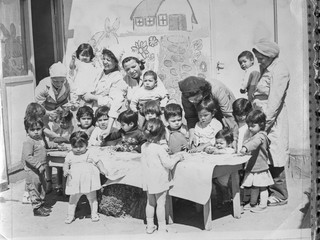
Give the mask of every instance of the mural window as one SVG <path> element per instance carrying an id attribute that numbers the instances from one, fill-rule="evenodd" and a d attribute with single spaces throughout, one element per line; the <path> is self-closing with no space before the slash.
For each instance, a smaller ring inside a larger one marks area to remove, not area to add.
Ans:
<path id="1" fill-rule="evenodd" d="M 158 17 L 158 26 L 166 26 L 168 25 L 168 21 L 167 14 L 159 14 Z"/>
<path id="2" fill-rule="evenodd" d="M 13 0 L 8 2 L 3 1 L 1 4 L 6 4 L 6 7 L 0 7 L 0 15 L 2 16 L 2 20 L 0 24 L 0 40 L 2 56 L 2 61 L 3 77 L 20 76 L 27 75 L 27 62 L 25 41 L 25 32 L 24 25 L 21 20 L 23 19 L 23 7 L 20 2 L 20 0 Z"/>
<path id="3" fill-rule="evenodd" d="M 144 22 L 142 17 L 136 17 L 135 20 L 135 25 L 139 27 L 144 26 Z"/>
<path id="4" fill-rule="evenodd" d="M 154 26 L 155 24 L 155 17 L 148 16 L 150 17 L 146 17 L 145 20 L 145 25 L 148 26 Z"/>

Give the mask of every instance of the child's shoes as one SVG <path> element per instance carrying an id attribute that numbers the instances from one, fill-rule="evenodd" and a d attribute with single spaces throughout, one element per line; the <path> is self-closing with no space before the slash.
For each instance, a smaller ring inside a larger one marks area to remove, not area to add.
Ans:
<path id="1" fill-rule="evenodd" d="M 45 217 L 50 215 L 50 213 L 44 210 L 43 207 L 38 207 L 40 208 L 33 209 L 34 216 L 38 216 Z"/>
<path id="2" fill-rule="evenodd" d="M 74 216 L 71 216 L 69 214 L 65 220 L 65 223 L 67 224 L 71 224 L 75 219 Z"/>
<path id="3" fill-rule="evenodd" d="M 31 200 L 28 192 L 25 191 L 23 196 L 22 203 L 25 204 L 31 204 Z"/>
<path id="4" fill-rule="evenodd" d="M 257 205 L 250 210 L 250 211 L 254 213 L 261 213 L 266 211 L 267 210 L 267 206 L 263 206 Z"/>
<path id="5" fill-rule="evenodd" d="M 243 206 L 243 210 L 246 211 L 250 210 L 256 207 L 258 205 L 252 205 L 249 203 Z"/>
<path id="6" fill-rule="evenodd" d="M 96 222 L 100 220 L 98 219 L 100 219 L 98 214 L 96 213 L 97 214 L 92 214 L 91 217 L 92 222 Z"/>
<path id="7" fill-rule="evenodd" d="M 154 225 L 147 225 L 146 230 L 146 232 L 147 234 L 151 234 L 158 228 Z"/>

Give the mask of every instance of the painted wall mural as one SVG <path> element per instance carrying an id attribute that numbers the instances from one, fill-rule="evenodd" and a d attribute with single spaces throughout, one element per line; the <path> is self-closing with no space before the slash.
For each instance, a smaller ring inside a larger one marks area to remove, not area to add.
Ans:
<path id="1" fill-rule="evenodd" d="M 94 23 L 100 26 L 98 31 L 93 30 L 90 38 L 83 37 L 82 41 L 91 43 L 98 57 L 103 47 L 108 48 L 114 52 L 121 62 L 123 58 L 132 55 L 137 57 L 146 61 L 146 69 L 150 69 L 156 71 L 159 77 L 168 89 L 171 98 L 180 102 L 180 91 L 178 91 L 178 82 L 184 78 L 191 75 L 196 75 L 205 77 L 209 76 L 208 68 L 210 64 L 209 59 L 210 50 L 209 39 L 209 27 L 207 21 L 202 21 L 196 17 L 198 14 L 202 16 L 204 11 L 208 13 L 207 3 L 202 5 L 201 11 L 197 14 L 191 1 L 187 0 L 142 0 L 138 1 L 97 1 L 96 7 L 107 9 L 102 16 L 106 16 L 102 24 L 101 18 Z M 67 62 L 69 62 L 70 57 L 77 46 L 70 44 L 73 41 L 68 41 L 67 48 Z M 77 31 L 84 28 L 77 25 L 73 26 L 70 25 L 66 28 L 69 32 L 71 27 L 74 32 L 73 36 L 78 36 Z M 115 4 L 118 11 L 114 11 L 113 17 L 110 17 L 108 9 L 112 10 Z M 88 25 L 85 27 L 95 29 L 92 25 Z M 79 20 L 73 19 L 79 25 L 80 17 Z M 120 5 L 123 2 L 127 2 L 125 6 Z M 91 8 L 96 8 L 91 2 Z M 74 5 L 78 3 L 74 0 Z M 199 9 L 199 3 L 196 8 Z M 80 6 L 74 6 L 80 8 Z"/>

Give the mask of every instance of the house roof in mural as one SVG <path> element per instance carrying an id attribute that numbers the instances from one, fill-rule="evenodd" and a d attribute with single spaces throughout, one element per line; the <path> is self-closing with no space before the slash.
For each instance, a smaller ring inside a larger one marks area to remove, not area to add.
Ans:
<path id="1" fill-rule="evenodd" d="M 165 1 L 166 0 L 142 0 L 136 7 L 133 11 L 130 17 L 130 20 L 133 20 L 134 16 L 135 17 L 156 16 L 158 11 L 160 7 Z M 192 14 L 191 19 L 192 17 L 192 22 L 197 24 L 198 23 L 196 18 L 192 7 L 189 1 L 190 0 L 186 0 L 186 1 L 190 7 Z"/>

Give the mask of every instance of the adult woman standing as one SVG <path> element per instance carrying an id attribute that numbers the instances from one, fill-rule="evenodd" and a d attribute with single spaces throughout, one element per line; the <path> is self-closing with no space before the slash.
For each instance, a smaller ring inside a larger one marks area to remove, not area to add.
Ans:
<path id="1" fill-rule="evenodd" d="M 236 100 L 233 94 L 224 84 L 217 80 L 211 80 L 210 82 L 200 77 L 190 76 L 183 80 L 178 83 L 180 90 L 182 93 L 182 104 L 185 112 L 185 116 L 190 133 L 190 145 L 194 140 L 194 128 L 196 124 L 199 120 L 198 115 L 196 109 L 196 105 L 200 104 L 204 100 L 211 98 L 211 99 L 215 99 L 218 103 L 220 108 L 216 114 L 215 113 L 215 118 L 221 121 L 225 126 L 233 130 L 235 143 L 237 139 L 237 126 L 236 122 L 232 113 L 232 103 Z"/>
<path id="2" fill-rule="evenodd" d="M 289 131 L 287 110 L 285 100 L 290 80 L 290 75 L 287 68 L 284 63 L 280 61 L 279 56 L 280 49 L 276 43 L 265 39 L 261 39 L 255 45 L 252 50 L 260 66 L 261 75 L 254 93 L 253 94 L 253 108 L 262 110 L 266 115 L 266 131 L 271 142 L 270 147 L 270 172 L 274 180 L 275 184 L 269 187 L 269 192 L 268 205 L 273 206 L 282 205 L 287 203 L 288 195 L 285 171 L 285 166 L 289 159 Z"/>
<path id="3" fill-rule="evenodd" d="M 124 103 L 125 98 L 127 90 L 127 85 L 123 79 L 123 77 L 119 70 L 119 63 L 113 52 L 107 49 L 102 49 L 102 55 L 103 71 L 99 74 L 94 83 L 94 89 L 91 93 L 87 93 L 82 97 L 86 102 L 91 104 L 94 108 L 102 105 L 106 105 L 110 106 L 108 126 L 106 132 L 110 132 L 114 123 L 117 118 Z"/>

